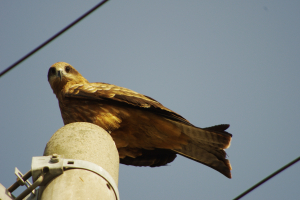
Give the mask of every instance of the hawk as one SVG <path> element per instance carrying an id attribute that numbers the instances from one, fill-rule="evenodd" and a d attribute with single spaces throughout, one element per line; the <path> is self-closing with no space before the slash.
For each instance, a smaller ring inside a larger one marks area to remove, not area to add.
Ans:
<path id="1" fill-rule="evenodd" d="M 230 146 L 232 135 L 225 130 L 229 127 L 228 123 L 205 128 L 196 127 L 180 115 L 165 107 L 157 101 L 150 97 L 146 96 L 125 88 L 110 84 L 99 82 L 91 83 L 86 79 L 73 67 L 69 64 L 64 62 L 57 62 L 50 67 L 48 73 L 48 80 L 52 89 L 58 100 L 59 105 L 64 124 L 76 122 L 89 122 L 98 125 L 107 131 L 112 137 L 118 150 L 120 159 L 120 163 L 127 165 L 156 167 L 165 165 L 173 161 L 178 154 L 206 165 L 218 171 L 227 177 L 231 179 L 231 166 L 224 150 Z"/>

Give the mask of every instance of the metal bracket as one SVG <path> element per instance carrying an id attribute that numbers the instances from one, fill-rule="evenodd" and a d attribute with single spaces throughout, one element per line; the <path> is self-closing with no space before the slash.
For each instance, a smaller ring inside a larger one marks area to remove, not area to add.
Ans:
<path id="1" fill-rule="evenodd" d="M 64 173 L 62 172 L 69 169 L 82 169 L 87 170 L 93 172 L 97 174 L 107 181 L 109 185 L 113 190 L 115 194 L 117 200 L 120 200 L 118 189 L 116 184 L 114 180 L 106 170 L 99 166 L 91 162 L 85 161 L 84 160 L 66 159 L 62 158 L 60 155 L 54 154 L 51 156 L 45 156 L 33 157 L 32 160 L 31 170 L 24 175 L 16 168 L 15 173 L 18 177 L 17 182 L 15 183 L 6 190 L 0 183 L 0 200 L 3 198 L 3 200 L 10 199 L 14 199 L 12 192 L 21 185 L 26 185 L 27 189 L 20 194 L 15 200 L 20 200 L 24 198 L 31 192 L 33 193 L 25 199 L 29 200 L 33 200 L 37 198 L 37 194 L 34 193 L 35 188 L 39 186 L 43 186 L 56 177 Z M 32 175 L 33 184 L 26 180 Z"/>
<path id="2" fill-rule="evenodd" d="M 51 155 L 53 156 L 45 156 L 33 157 L 32 160 L 31 169 L 33 182 L 35 182 L 43 173 L 44 175 L 44 179 L 40 185 L 40 186 L 44 186 L 45 185 L 50 181 L 61 174 L 63 174 L 63 161 L 64 159 L 60 156 L 56 154 Z"/>
<path id="3" fill-rule="evenodd" d="M 15 169 L 15 173 L 17 177 L 18 177 L 16 182 L 7 189 L 3 186 L 0 183 L 0 200 L 20 200 L 24 199 L 29 200 L 37 200 L 37 190 L 34 189 L 39 186 L 43 179 L 43 176 L 40 176 L 38 180 L 32 184 L 28 181 L 26 180 L 31 177 L 31 171 L 28 171 L 24 176 L 16 167 Z M 26 185 L 27 189 L 21 193 L 18 197 L 13 197 L 15 196 L 11 193 L 20 186 L 22 185 Z"/>
<path id="4" fill-rule="evenodd" d="M 63 171 L 70 169 L 84 169 L 93 172 L 97 174 L 106 180 L 113 190 L 117 199 L 118 200 L 120 199 L 118 189 L 116 184 L 114 180 L 106 170 L 105 170 L 101 167 L 91 162 L 82 160 L 68 159 L 61 158 L 58 154 L 54 154 L 51 156 L 32 157 L 32 171 L 33 181 L 36 181 L 37 177 L 40 177 L 43 172 L 45 174 L 44 179 L 41 185 L 45 185 L 51 180 L 57 176 L 63 173 Z"/>
<path id="5" fill-rule="evenodd" d="M 118 189 L 118 188 L 114 180 L 108 172 L 101 167 L 91 162 L 86 161 L 82 160 L 66 159 L 64 159 L 64 163 L 63 165 L 65 170 L 70 169 L 83 169 L 91 171 L 97 174 L 103 178 L 109 183 L 115 194 L 117 200 L 120 200 Z"/>
<path id="6" fill-rule="evenodd" d="M 25 180 L 27 181 L 23 180 L 22 176 L 23 177 L 24 176 L 19 170 L 16 166 L 15 168 L 15 174 L 18 178 L 17 179 L 18 184 L 20 185 L 24 185 L 28 188 L 32 185 L 29 180 Z M 31 192 L 34 194 L 34 191 Z"/>

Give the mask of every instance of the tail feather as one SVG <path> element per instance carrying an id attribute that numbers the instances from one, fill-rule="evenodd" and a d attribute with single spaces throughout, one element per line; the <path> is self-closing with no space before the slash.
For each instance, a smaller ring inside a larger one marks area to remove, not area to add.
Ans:
<path id="1" fill-rule="evenodd" d="M 212 146 L 201 143 L 200 142 L 190 141 L 187 145 L 183 146 L 183 148 L 179 150 L 178 149 L 174 150 L 173 151 L 177 153 L 190 159 L 194 160 L 210 167 L 218 171 L 224 175 L 229 178 L 231 178 L 231 167 L 230 163 L 228 159 L 226 159 L 226 154 L 224 150 L 212 147 Z"/>
<path id="2" fill-rule="evenodd" d="M 178 149 L 172 150 L 175 152 L 186 157 L 194 160 L 210 167 L 218 171 L 226 176 L 226 177 L 231 178 L 231 166 L 229 161 L 226 157 L 226 152 L 223 150 L 230 146 L 231 139 L 232 135 L 225 131 L 230 125 L 223 124 L 205 128 L 200 128 L 172 121 L 176 126 L 181 129 L 182 133 L 190 137 L 188 144 L 183 146 L 182 149 Z"/>
<path id="3" fill-rule="evenodd" d="M 120 163 L 127 165 L 156 167 L 166 165 L 171 162 L 176 158 L 176 154 L 179 154 L 188 158 L 196 161 L 214 169 L 218 171 L 227 177 L 231 179 L 231 166 L 229 161 L 226 157 L 226 152 L 223 150 L 230 146 L 231 139 L 232 135 L 225 130 L 230 126 L 225 124 L 204 128 L 200 128 L 190 125 L 175 121 L 169 120 L 176 126 L 181 130 L 181 133 L 189 137 L 186 145 L 183 145 L 181 149 L 161 149 L 157 148 L 153 150 L 139 149 L 141 152 L 141 154 L 137 156 L 132 156 L 128 155 L 124 157 L 120 158 Z"/>
<path id="4" fill-rule="evenodd" d="M 225 131 L 229 126 L 230 125 L 223 124 L 215 126 L 204 128 L 200 128 L 193 126 L 187 125 L 179 122 L 171 121 L 170 119 L 171 122 L 181 129 L 182 133 L 183 133 L 188 136 L 193 140 L 206 144 L 210 145 L 217 148 L 225 149 L 229 147 L 230 145 L 232 135 Z"/>
<path id="5" fill-rule="evenodd" d="M 213 131 L 217 132 L 221 132 L 227 134 L 229 134 L 231 136 L 233 135 L 231 134 L 226 131 L 230 126 L 229 124 L 219 124 L 221 125 L 217 125 L 209 127 L 203 128 L 205 130 Z"/>

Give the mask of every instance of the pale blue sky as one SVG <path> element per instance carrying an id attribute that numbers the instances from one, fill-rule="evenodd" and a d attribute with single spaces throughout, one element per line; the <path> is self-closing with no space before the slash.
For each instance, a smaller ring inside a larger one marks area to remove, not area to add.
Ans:
<path id="1" fill-rule="evenodd" d="M 57 101 L 47 81 L 47 69 L 55 62 L 62 61 L 70 63 L 86 78 L 91 82 L 105 82 L 129 88 L 158 100 L 164 105 L 185 117 L 196 126 L 205 127 L 223 123 L 231 124 L 229 131 L 233 134 L 232 145 L 227 151 L 233 168 L 231 180 L 205 166 L 180 156 L 168 166 L 157 168 L 143 168 L 120 165 L 119 188 L 121 199 L 139 200 L 162 199 L 232 199 L 268 175 L 299 156 L 300 126 L 299 88 L 300 80 L 300 1 L 212 1 L 184 1 L 158 0 L 146 1 L 130 0 L 126 1 L 111 0 L 90 16 L 0 79 L 0 182 L 7 188 L 15 181 L 14 167 L 18 167 L 25 174 L 30 168 L 32 156 L 42 156 L 46 144 L 54 132 L 63 126 Z M 60 30 L 99 2 L 97 1 L 33 1 L 0 1 L 0 70 L 3 70 Z M 299 187 L 300 183 L 299 162 L 242 199 L 295 199 L 300 196 Z"/>

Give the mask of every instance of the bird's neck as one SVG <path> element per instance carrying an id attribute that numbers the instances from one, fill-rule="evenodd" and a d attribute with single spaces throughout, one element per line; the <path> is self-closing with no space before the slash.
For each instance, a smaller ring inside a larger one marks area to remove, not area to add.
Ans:
<path id="1" fill-rule="evenodd" d="M 61 81 L 60 84 L 55 85 L 54 83 L 53 87 L 53 89 L 52 87 L 54 93 L 59 101 L 63 102 L 64 101 L 64 97 L 67 92 L 68 92 L 69 88 L 75 85 L 76 84 L 85 84 L 89 82 L 85 79 L 83 80 L 80 81 L 76 80 L 78 81 L 73 80 L 75 81 L 71 81 L 65 82 Z"/>

